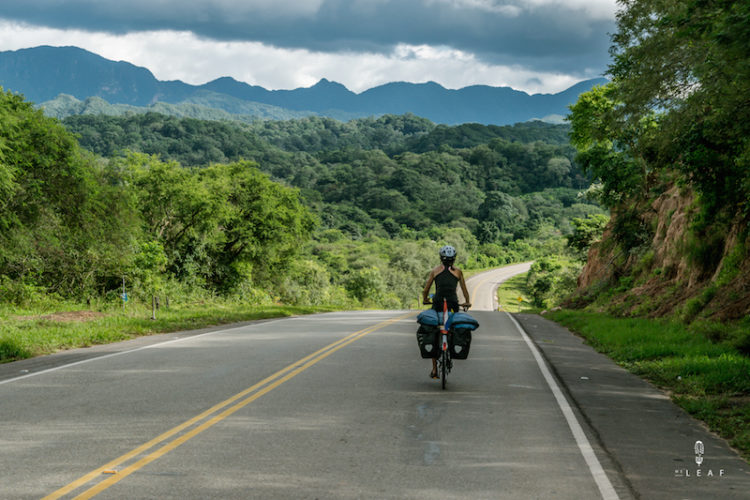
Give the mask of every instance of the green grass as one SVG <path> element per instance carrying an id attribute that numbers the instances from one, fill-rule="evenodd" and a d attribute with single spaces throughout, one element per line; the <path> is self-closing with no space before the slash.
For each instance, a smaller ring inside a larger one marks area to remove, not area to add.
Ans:
<path id="1" fill-rule="evenodd" d="M 51 311 L 13 311 L 6 309 L 0 313 L 0 362 L 8 362 L 54 352 L 60 350 L 115 342 L 150 334 L 192 329 L 235 322 L 331 311 L 329 307 L 303 307 L 274 305 L 252 306 L 235 303 L 198 303 L 162 308 L 158 311 L 156 320 L 150 320 L 151 314 L 149 309 L 130 304 L 128 310 L 115 309 L 104 313 L 98 317 L 84 321 L 61 321 L 54 319 L 45 319 L 41 316 Z M 69 304 L 61 304 L 60 311 L 74 311 L 82 309 Z M 19 319 L 18 316 L 33 316 L 26 319 Z"/>
<path id="2" fill-rule="evenodd" d="M 538 309 L 532 306 L 530 295 L 527 291 L 525 286 L 527 273 L 514 276 L 502 283 L 497 292 L 498 302 L 500 309 L 511 313 L 524 312 L 538 312 Z"/>
<path id="3" fill-rule="evenodd" d="M 713 342 L 704 336 L 690 330 L 681 322 L 640 318 L 616 318 L 600 313 L 563 310 L 550 313 L 548 317 L 582 335 L 589 344 L 632 372 L 648 380 L 670 393 L 673 401 L 695 417 L 702 420 L 714 431 L 729 441 L 746 459 L 750 459 L 750 358 L 743 355 L 728 342 Z"/>

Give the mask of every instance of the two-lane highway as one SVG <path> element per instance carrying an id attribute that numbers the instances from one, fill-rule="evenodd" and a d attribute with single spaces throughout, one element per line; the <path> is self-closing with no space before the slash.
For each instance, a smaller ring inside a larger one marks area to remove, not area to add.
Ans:
<path id="1" fill-rule="evenodd" d="M 5 498 L 130 498 L 568 498 L 573 499 L 602 498 L 602 492 L 532 352 L 507 314 L 476 312 L 481 327 L 474 338 L 469 361 L 456 361 L 445 392 L 428 375 L 430 362 L 419 358 L 415 337 L 414 313 L 389 311 L 336 313 L 263 322 L 167 341 L 15 380 L 7 378 L 0 386 L 0 497 Z"/>
<path id="2" fill-rule="evenodd" d="M 75 498 L 132 499 L 274 499 L 301 498 L 516 499 L 743 498 L 750 481 L 745 462 L 671 404 L 665 396 L 587 347 L 565 330 L 537 316 L 519 316 L 528 334 L 511 315 L 495 311 L 494 290 L 501 281 L 528 268 L 528 264 L 475 275 L 468 283 L 480 327 L 474 336 L 468 361 L 456 360 L 445 391 L 428 376 L 431 361 L 420 359 L 416 341 L 416 311 L 342 312 L 250 323 L 142 338 L 124 343 L 74 351 L 0 366 L 0 499 Z M 697 439 L 704 443 L 712 478 L 697 477 L 690 453 Z M 542 354 L 556 364 L 548 367 Z"/>

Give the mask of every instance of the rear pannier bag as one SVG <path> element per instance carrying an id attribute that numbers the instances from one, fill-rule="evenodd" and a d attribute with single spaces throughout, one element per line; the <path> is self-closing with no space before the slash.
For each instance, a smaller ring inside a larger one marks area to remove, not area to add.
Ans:
<path id="1" fill-rule="evenodd" d="M 452 331 L 450 348 L 451 350 L 451 357 L 454 359 L 461 359 L 459 360 L 467 359 L 469 353 L 472 336 L 472 329 L 466 328 L 458 328 L 454 327 Z"/>
<path id="2" fill-rule="evenodd" d="M 440 352 L 440 330 L 436 326 L 424 325 L 420 325 L 417 331 L 417 340 L 420 352 L 422 358 L 437 358 Z"/>

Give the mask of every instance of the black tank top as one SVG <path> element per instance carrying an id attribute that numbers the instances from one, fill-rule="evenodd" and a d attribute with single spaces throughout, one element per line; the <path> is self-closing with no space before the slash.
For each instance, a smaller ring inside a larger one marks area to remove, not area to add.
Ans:
<path id="1" fill-rule="evenodd" d="M 442 272 L 437 275 L 434 279 L 436 290 L 435 296 L 433 302 L 435 306 L 439 306 L 439 310 L 442 310 L 443 299 L 446 299 L 450 309 L 452 304 L 457 304 L 458 300 L 457 292 L 458 278 L 450 272 L 449 267 L 446 266 Z"/>

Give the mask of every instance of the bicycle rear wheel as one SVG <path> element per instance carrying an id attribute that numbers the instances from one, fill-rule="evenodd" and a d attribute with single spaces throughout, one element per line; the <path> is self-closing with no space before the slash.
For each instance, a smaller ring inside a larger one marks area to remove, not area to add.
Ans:
<path id="1" fill-rule="evenodd" d="M 445 390 L 446 386 L 446 380 L 448 360 L 448 354 L 447 350 L 443 350 L 441 354 L 441 362 L 440 364 L 442 389 Z"/>

